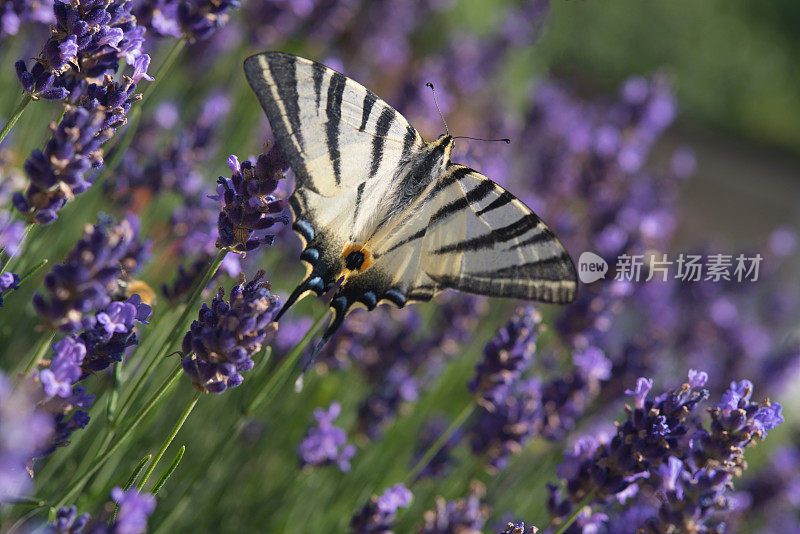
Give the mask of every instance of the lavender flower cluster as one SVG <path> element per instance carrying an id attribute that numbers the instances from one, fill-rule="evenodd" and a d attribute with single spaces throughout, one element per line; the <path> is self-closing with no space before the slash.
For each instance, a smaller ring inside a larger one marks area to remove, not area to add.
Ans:
<path id="1" fill-rule="evenodd" d="M 393 534 L 398 510 L 409 506 L 413 497 L 411 491 L 402 484 L 397 484 L 389 488 L 380 496 L 373 495 L 368 502 L 353 517 L 350 523 L 350 532 L 354 534 Z"/>
<path id="2" fill-rule="evenodd" d="M 735 504 L 731 490 L 734 480 L 741 476 L 744 466 L 744 448 L 764 439 L 768 432 L 784 421 L 779 403 L 752 402 L 753 385 L 748 381 L 733 382 L 718 404 L 709 410 L 709 421 L 705 423 L 696 409 L 709 396 L 705 387 L 708 377 L 707 373 L 692 370 L 688 382 L 653 399 L 647 398 L 654 381 L 640 377 L 635 389 L 627 391 L 634 401 L 633 407 L 626 407 L 627 418 L 617 426 L 616 434 L 607 442 L 588 437 L 581 439 L 557 471 L 563 481 L 565 496 L 557 486 L 551 486 L 551 496 L 548 504 L 555 518 L 568 515 L 573 506 L 599 504 L 601 509 L 590 514 L 604 522 L 608 516 L 603 509 L 610 511 L 615 501 L 621 503 L 634 499 L 638 505 L 651 505 L 651 516 L 638 527 L 647 532 L 720 531 L 720 513 L 729 512 Z M 579 520 L 574 528 L 581 528 Z"/>
<path id="3" fill-rule="evenodd" d="M 277 324 L 273 320 L 279 304 L 277 298 L 270 294 L 268 283 L 263 281 L 265 272 L 261 271 L 247 283 L 242 275 L 238 284 L 231 288 L 228 303 L 224 298 L 224 291 L 221 287 L 209 306 L 204 303 L 199 313 L 199 318 L 193 322 L 190 329 L 183 338 L 181 354 L 183 368 L 198 390 L 213 393 L 222 393 L 229 388 L 239 386 L 243 380 L 242 373 L 254 368 L 253 356 L 261 351 L 263 345 L 270 342 L 277 330 Z"/>
<path id="4" fill-rule="evenodd" d="M 344 430 L 334 425 L 333 421 L 341 414 L 341 405 L 335 401 L 326 409 L 318 408 L 314 410 L 314 417 L 317 425 L 309 428 L 307 434 L 298 447 L 297 452 L 303 466 L 309 465 L 314 466 L 333 464 L 337 465 L 341 471 L 346 472 L 350 470 L 350 461 L 356 452 L 355 446 L 347 443 L 347 437 Z"/>
<path id="5" fill-rule="evenodd" d="M 185 37 L 191 41 L 207 39 L 220 27 L 228 21 L 231 12 L 240 6 L 239 0 L 223 0 L 219 1 L 199 0 L 180 1 L 170 0 L 148 0 L 141 2 L 137 2 L 135 13 L 140 22 L 157 36 Z"/>
<path id="6" fill-rule="evenodd" d="M 523 373 L 533 368 L 537 337 L 541 328 L 541 315 L 532 307 L 519 309 L 506 326 L 500 329 L 484 348 L 483 359 L 476 365 L 476 375 L 469 384 L 470 391 L 479 395 L 480 409 L 476 418 L 469 428 L 470 439 L 474 453 L 488 455 L 490 467 L 501 468 L 506 466 L 511 455 L 518 451 L 535 436 L 551 440 L 560 440 L 572 429 L 576 421 L 599 390 L 601 382 L 610 377 L 611 363 L 598 348 L 590 346 L 583 350 L 573 351 L 573 367 L 546 382 L 538 377 L 527 377 Z"/>
<path id="7" fill-rule="evenodd" d="M 286 207 L 286 201 L 275 198 L 273 194 L 278 186 L 278 180 L 283 179 L 288 169 L 288 164 L 279 148 L 275 144 L 267 153 L 259 155 L 254 163 L 248 160 L 240 163 L 237 157 L 233 155 L 228 158 L 228 166 L 233 174 L 231 178 L 220 177 L 218 181 L 217 196 L 212 198 L 220 201 L 222 206 L 218 222 L 219 237 L 216 243 L 218 248 L 242 253 L 253 250 L 262 245 L 271 245 L 275 235 L 263 233 L 279 221 L 286 225 L 290 222 L 286 216 L 278 216 Z"/>
<path id="8" fill-rule="evenodd" d="M 8 377 L 0 372 L 0 504 L 4 504 L 15 498 L 27 495 L 33 485 L 28 470 L 34 457 L 46 446 L 53 432 L 52 420 L 47 413 L 37 408 L 35 391 L 27 387 L 14 387 Z"/>
<path id="9" fill-rule="evenodd" d="M 135 93 L 136 85 L 142 78 L 152 81 L 147 71 L 151 59 L 142 50 L 145 29 L 137 24 L 136 18 L 131 14 L 132 2 L 125 0 L 106 2 L 98 0 L 71 2 L 56 0 L 52 8 L 56 23 L 52 33 L 29 71 L 25 60 L 19 60 L 15 65 L 19 82 L 31 99 L 65 100 L 65 112 L 59 123 L 51 126 L 53 133 L 44 150 L 34 150 L 24 167 L 30 183 L 26 192 L 14 195 L 14 206 L 33 221 L 42 224 L 52 223 L 65 203 L 91 186 L 93 178 L 88 171 L 102 165 L 102 146 L 126 120 L 131 104 L 141 97 Z M 133 68 L 133 74 L 117 81 L 113 78 L 123 57 Z"/>
<path id="10" fill-rule="evenodd" d="M 93 520 L 90 514 L 78 515 L 76 506 L 63 507 L 58 510 L 54 521 L 48 527 L 46 531 L 49 534 L 79 534 L 83 532 L 94 534 L 142 534 L 146 532 L 148 519 L 155 509 L 156 500 L 153 495 L 138 492 L 135 488 L 126 490 L 115 486 L 111 491 L 111 498 L 118 508 L 116 516 L 110 521 Z"/>
<path id="11" fill-rule="evenodd" d="M 54 352 L 45 367 L 38 372 L 37 376 L 42 388 L 41 407 L 53 417 L 55 429 L 53 441 L 49 447 L 43 450 L 41 456 L 49 455 L 58 447 L 69 445 L 69 436 L 76 430 L 84 428 L 91 420 L 86 410 L 93 404 L 95 396 L 87 394 L 86 388 L 78 383 L 93 374 L 122 361 L 125 350 L 138 344 L 135 323 L 146 325 L 151 313 L 150 305 L 142 303 L 139 295 L 133 295 L 125 302 L 115 301 L 97 313 L 88 327 L 78 334 L 73 334 L 60 340 L 53 345 Z"/>
<path id="12" fill-rule="evenodd" d="M 33 305 L 48 327 L 66 332 L 74 332 L 80 329 L 91 329 L 97 322 L 95 312 L 108 306 L 112 300 L 119 300 L 124 293 L 124 286 L 142 266 L 148 254 L 148 243 L 139 238 L 139 220 L 133 216 L 128 216 L 118 224 L 103 216 L 96 225 L 86 227 L 82 237 L 61 264 L 55 266 L 44 279 L 47 295 L 36 292 L 33 298 Z"/>

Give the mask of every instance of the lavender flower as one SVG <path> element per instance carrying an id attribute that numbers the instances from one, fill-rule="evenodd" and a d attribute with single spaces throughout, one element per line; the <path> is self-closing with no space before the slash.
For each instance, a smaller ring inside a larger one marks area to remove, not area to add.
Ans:
<path id="1" fill-rule="evenodd" d="M 14 206 L 37 223 L 48 224 L 56 220 L 56 213 L 69 199 L 91 187 L 92 178 L 87 175 L 91 169 L 102 166 L 102 146 L 125 121 L 131 104 L 141 97 L 134 92 L 137 82 L 143 78 L 153 80 L 146 73 L 151 58 L 141 52 L 144 28 L 138 26 L 130 11 L 132 4 L 129 0 L 79 0 L 73 3 L 57 0 L 54 5 L 56 25 L 41 54 L 29 72 L 23 60 L 16 63 L 17 75 L 23 87 L 32 98 L 69 99 L 59 126 L 52 126 L 53 134 L 44 151 L 35 150 L 25 165 L 25 171 L 31 183 L 25 193 L 14 195 Z M 122 57 L 133 66 L 133 74 L 118 81 L 113 80 Z"/>
<path id="2" fill-rule="evenodd" d="M 532 307 L 518 309 L 506 326 L 498 331 L 495 337 L 486 344 L 483 353 L 483 359 L 476 365 L 476 375 L 469 384 L 470 391 L 481 394 L 483 402 L 491 407 L 501 401 L 504 395 L 503 391 L 515 380 L 519 378 L 528 365 L 535 351 L 535 346 L 541 320 L 541 314 Z"/>
<path id="3" fill-rule="evenodd" d="M 385 534 L 393 534 L 393 529 L 395 525 L 398 508 L 406 508 L 410 505 L 413 495 L 403 484 L 397 484 L 385 490 L 380 497 L 373 495 L 368 502 L 352 519 L 350 525 L 350 532 L 354 534 L 370 534 L 374 533 Z"/>
<path id="4" fill-rule="evenodd" d="M 31 478 L 27 470 L 32 459 L 50 438 L 53 429 L 50 417 L 35 407 L 35 397 L 25 383 L 14 388 L 6 376 L 0 373 L 0 504 L 4 504 L 11 498 L 25 496 L 31 489 Z"/>
<path id="5" fill-rule="evenodd" d="M 347 437 L 344 430 L 334 425 L 333 421 L 338 417 L 341 411 L 341 406 L 338 402 L 334 402 L 325 410 L 321 408 L 314 409 L 314 417 L 317 425 L 309 428 L 307 434 L 298 447 L 297 452 L 303 466 L 308 465 L 317 466 L 321 465 L 336 464 L 342 472 L 350 471 L 350 460 L 355 454 L 356 450 L 354 446 L 346 443 Z"/>
<path id="6" fill-rule="evenodd" d="M 52 345 L 55 352 L 48 367 L 40 371 L 38 376 L 47 397 L 59 397 L 66 398 L 72 395 L 72 386 L 81 378 L 82 372 L 81 366 L 86 355 L 86 348 L 82 341 L 74 337 L 66 337 Z"/>
<path id="7" fill-rule="evenodd" d="M 23 87 L 35 97 L 44 95 L 30 91 L 39 88 L 66 89 L 67 93 L 73 92 L 82 80 L 101 79 L 106 75 L 114 75 L 118 69 L 120 59 L 124 58 L 132 65 L 142 54 L 141 48 L 145 28 L 137 27 L 136 19 L 131 13 L 132 2 L 128 0 L 113 0 L 107 3 L 96 0 L 80 0 L 72 3 L 56 0 L 53 9 L 56 24 L 32 70 L 27 72 L 24 61 L 17 62 L 17 73 Z"/>
<path id="8" fill-rule="evenodd" d="M 222 205 L 218 223 L 219 235 L 216 246 L 221 249 L 229 249 L 235 252 L 245 252 L 253 250 L 262 244 L 272 244 L 273 235 L 263 235 L 263 231 L 271 227 L 278 221 L 288 224 L 288 218 L 274 216 L 283 211 L 286 205 L 285 201 L 275 199 L 272 195 L 278 185 L 278 180 L 284 178 L 289 165 L 275 144 L 266 155 L 260 154 L 255 163 L 248 161 L 240 163 L 237 157 L 232 155 L 228 159 L 228 165 L 233 174 L 231 178 L 219 178 L 216 199 L 220 200 Z"/>
<path id="9" fill-rule="evenodd" d="M 147 324 L 152 311 L 150 306 L 142 302 L 139 295 L 134 294 L 125 302 L 116 301 L 111 303 L 107 308 L 97 313 L 95 317 L 95 325 L 80 334 L 80 339 L 86 347 L 87 354 L 81 366 L 84 375 L 102 370 L 115 363 L 121 361 L 125 350 L 138 344 L 138 339 L 134 327 L 135 323 Z"/>
<path id="10" fill-rule="evenodd" d="M 111 528 L 111 532 L 118 534 L 137 534 L 146 532 L 147 518 L 155 511 L 156 500 L 153 495 L 145 493 L 140 493 L 135 489 L 124 490 L 118 487 L 114 487 L 111 491 L 111 496 L 114 501 L 120 507 L 116 518 Z"/>
<path id="11" fill-rule="evenodd" d="M 171 0 L 149 0 L 137 5 L 136 14 L 147 27 L 157 35 L 162 36 L 185 37 L 191 41 L 203 40 L 209 37 L 220 27 L 227 23 L 231 12 L 239 7 L 239 0 L 214 1 L 204 0 L 177 1 Z"/>
<path id="12" fill-rule="evenodd" d="M 94 395 L 88 395 L 85 387 L 76 384 L 86 376 L 83 367 L 87 354 L 87 350 L 82 339 L 73 335 L 61 339 L 53 345 L 54 352 L 48 362 L 46 367 L 37 373 L 38 380 L 42 387 L 42 393 L 39 404 L 43 411 L 49 415 L 52 421 L 54 431 L 48 444 L 37 451 L 37 457 L 44 457 L 52 453 L 56 448 L 68 445 L 70 435 L 76 430 L 84 428 L 89 422 L 90 418 L 87 412 L 76 408 L 88 408 L 94 403 Z"/>
<path id="13" fill-rule="evenodd" d="M 500 534 L 535 534 L 538 532 L 538 528 L 532 525 L 526 529 L 524 522 L 518 523 L 509 522 L 504 529 Z"/>
<path id="14" fill-rule="evenodd" d="M 95 312 L 109 305 L 113 297 L 120 293 L 120 283 L 140 267 L 146 249 L 138 238 L 139 222 L 134 216 L 128 216 L 115 226 L 109 219 L 102 219 L 93 227 L 87 226 L 82 237 L 63 262 L 55 266 L 45 279 L 48 297 L 36 292 L 33 298 L 34 306 L 49 327 L 67 332 L 74 332 L 82 327 L 93 326 Z"/>
<path id="15" fill-rule="evenodd" d="M 21 244 L 25 235 L 25 223 L 15 218 L 12 212 L 0 209 L 0 248 L 9 256 L 15 256 L 19 253 Z"/>
<path id="16" fill-rule="evenodd" d="M 269 283 L 263 282 L 264 272 L 260 270 L 250 282 L 245 283 L 244 276 L 240 277 L 239 283 L 231 288 L 229 302 L 224 301 L 224 292 L 221 288 L 209 307 L 204 303 L 200 311 L 198 320 L 194 321 L 184 337 L 181 352 L 183 369 L 191 379 L 195 387 L 203 391 L 222 394 L 228 388 L 238 386 L 243 380 L 242 373 L 251 369 L 255 365 L 251 357 L 260 351 L 263 345 L 272 340 L 278 325 L 272 320 L 278 308 L 278 299 L 269 293 Z"/>
<path id="17" fill-rule="evenodd" d="M 91 183 L 84 178 L 89 168 L 101 166 L 100 146 L 110 137 L 110 133 L 102 131 L 105 114 L 101 110 L 90 111 L 79 107 L 67 106 L 64 116 L 58 126 L 53 128 L 53 136 L 48 142 L 43 152 L 36 148 L 25 164 L 25 172 L 31 182 L 25 194 L 17 193 L 14 197 L 14 206 L 22 213 L 30 216 L 35 221 L 42 224 L 49 224 L 57 218 L 56 212 L 70 199 L 88 189 Z"/>
<path id="18" fill-rule="evenodd" d="M 466 498 L 453 501 L 446 501 L 441 497 L 437 497 L 435 510 L 426 511 L 423 516 L 423 523 L 415 530 L 419 534 L 446 534 L 454 532 L 465 534 L 481 534 L 489 513 L 489 507 L 482 502 L 486 490 L 480 483 L 472 483 L 470 489 L 470 493 Z"/>
<path id="19" fill-rule="evenodd" d="M 76 506 L 63 507 L 57 511 L 55 521 L 49 525 L 46 532 L 54 534 L 78 534 L 85 532 L 92 534 L 142 534 L 146 532 L 147 520 L 155 509 L 156 500 L 153 495 L 146 493 L 141 493 L 135 488 L 124 490 L 118 486 L 111 489 L 111 498 L 119 508 L 113 522 L 108 523 L 100 520 L 93 520 L 89 514 L 78 515 Z"/>
<path id="20" fill-rule="evenodd" d="M 523 373 L 532 365 L 540 317 L 531 307 L 518 312 L 511 320 L 485 347 L 483 360 L 477 365 L 475 378 L 469 384 L 470 391 L 482 393 L 478 415 L 469 428 L 473 452 L 482 456 L 488 455 L 490 468 L 503 469 L 507 464 L 510 456 L 518 451 L 534 437 L 539 436 L 552 440 L 562 439 L 574 426 L 576 421 L 599 392 L 601 382 L 609 378 L 612 364 L 598 348 L 591 346 L 573 353 L 574 367 L 547 381 L 538 378 L 524 378 Z"/>
<path id="21" fill-rule="evenodd" d="M 10 272 L 5 272 L 7 273 L 0 274 L 0 307 L 4 306 L 3 305 L 3 294 L 10 291 L 14 290 L 19 289 L 19 285 L 20 279 L 18 275 Z"/>
<path id="22" fill-rule="evenodd" d="M 82 533 L 89 522 L 91 518 L 90 514 L 77 515 L 77 506 L 72 505 L 68 507 L 63 507 L 57 510 L 54 522 L 49 525 L 48 533 L 59 534 L 78 534 Z"/>

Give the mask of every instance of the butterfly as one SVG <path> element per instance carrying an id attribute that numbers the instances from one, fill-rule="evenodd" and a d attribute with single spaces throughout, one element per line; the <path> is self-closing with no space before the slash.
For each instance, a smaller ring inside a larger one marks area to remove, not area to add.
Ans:
<path id="1" fill-rule="evenodd" d="M 305 277 L 288 298 L 275 320 L 298 300 L 310 294 L 324 295 L 340 282 L 331 299 L 332 319 L 317 348 L 321 347 L 342 324 L 347 314 L 357 306 L 373 310 L 382 301 L 401 307 L 412 301 L 427 301 L 440 291 L 450 288 L 481 295 L 516 298 L 563 304 L 574 300 L 577 289 L 576 271 L 568 253 L 552 232 L 535 213 L 513 195 L 474 169 L 451 162 L 454 139 L 447 133 L 428 143 L 401 114 L 355 80 L 319 63 L 283 52 L 264 52 L 244 60 L 245 75 L 266 114 L 278 144 L 295 173 L 295 188 L 288 202 L 294 215 L 293 229 L 304 243 L 300 259 L 308 265 Z"/>

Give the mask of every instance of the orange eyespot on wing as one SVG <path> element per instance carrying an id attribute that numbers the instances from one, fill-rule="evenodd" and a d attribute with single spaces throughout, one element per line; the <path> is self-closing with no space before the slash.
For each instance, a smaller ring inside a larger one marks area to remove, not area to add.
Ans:
<path id="1" fill-rule="evenodd" d="M 353 243 L 347 245 L 344 249 L 342 253 L 345 263 L 345 267 L 347 271 L 362 272 L 371 266 L 374 262 L 373 257 L 370 251 L 362 245 Z"/>

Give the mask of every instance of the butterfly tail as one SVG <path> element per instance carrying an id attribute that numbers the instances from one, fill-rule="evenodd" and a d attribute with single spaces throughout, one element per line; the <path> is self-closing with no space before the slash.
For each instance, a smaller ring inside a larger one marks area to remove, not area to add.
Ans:
<path id="1" fill-rule="evenodd" d="M 306 296 L 312 291 L 319 295 L 324 292 L 324 285 L 322 279 L 318 276 L 313 276 L 308 278 L 295 288 L 273 320 L 278 321 L 280 318 L 292 305 Z"/>

